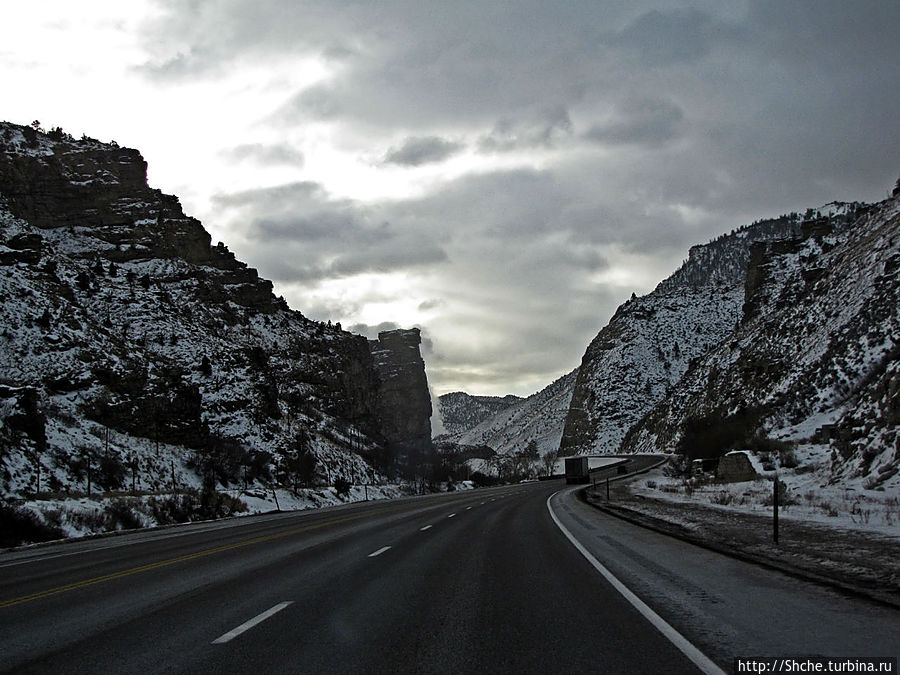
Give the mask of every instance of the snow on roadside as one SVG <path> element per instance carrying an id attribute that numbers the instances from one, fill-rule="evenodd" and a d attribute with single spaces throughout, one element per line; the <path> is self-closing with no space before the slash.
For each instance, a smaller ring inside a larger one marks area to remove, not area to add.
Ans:
<path id="1" fill-rule="evenodd" d="M 23 501 L 19 506 L 33 513 L 45 525 L 58 528 L 65 538 L 77 538 L 110 532 L 169 525 L 173 521 L 161 521 L 153 516 L 154 512 L 165 512 L 167 504 L 173 497 L 172 493 L 144 494 L 136 496 L 124 493 L 93 497 L 77 496 Z M 354 485 L 346 496 L 340 496 L 334 487 L 302 489 L 295 491 L 258 487 L 245 490 L 219 490 L 220 494 L 229 496 L 235 500 L 235 507 L 242 510 L 233 512 L 232 516 L 246 516 L 274 511 L 294 511 L 312 509 L 360 501 L 393 499 L 411 494 L 409 486 L 398 484 L 368 486 Z M 174 496 L 175 501 L 189 494 L 178 491 Z M 198 497 L 196 492 L 189 497 Z"/>
<path id="2" fill-rule="evenodd" d="M 334 487 L 325 487 L 299 490 L 295 493 L 289 490 L 281 489 L 274 490 L 261 488 L 233 492 L 233 496 L 239 498 L 248 508 L 248 512 L 238 515 L 249 515 L 277 510 L 288 511 L 311 509 L 351 502 L 391 499 L 410 494 L 408 487 L 398 484 L 367 486 L 353 485 L 346 498 L 341 498 Z"/>
<path id="3" fill-rule="evenodd" d="M 839 529 L 880 534 L 900 538 L 900 499 L 894 491 L 869 490 L 861 488 L 826 484 L 828 459 L 822 457 L 821 446 L 805 445 L 797 448 L 799 464 L 796 468 L 778 467 L 777 477 L 787 488 L 785 502 L 780 505 L 779 516 L 785 519 L 816 523 Z M 661 467 L 632 482 L 628 486 L 632 494 L 671 503 L 696 504 L 738 513 L 765 515 L 772 514 L 774 468 L 752 453 L 748 453 L 760 477 L 751 481 L 723 483 L 710 476 L 687 478 L 666 476 Z"/>

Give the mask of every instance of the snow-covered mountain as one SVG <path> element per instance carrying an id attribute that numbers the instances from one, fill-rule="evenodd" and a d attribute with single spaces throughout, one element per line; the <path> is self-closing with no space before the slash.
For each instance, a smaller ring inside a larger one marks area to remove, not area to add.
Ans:
<path id="1" fill-rule="evenodd" d="M 139 152 L 86 138 L 77 141 L 58 129 L 50 132 L 0 122 L 0 420 L 0 498 L 17 499 L 37 493 L 77 493 L 133 487 L 139 493 L 187 486 L 212 490 L 240 484 L 296 486 L 331 484 L 341 477 L 354 483 L 376 481 L 384 468 L 378 461 L 390 455 L 379 403 L 381 384 L 367 339 L 304 317 L 272 293 L 272 284 L 236 258 L 222 242 L 214 246 L 200 222 L 184 214 L 177 198 L 147 187 L 145 163 Z"/>
<path id="2" fill-rule="evenodd" d="M 467 447 L 490 447 L 500 455 L 510 455 L 537 441 L 541 455 L 558 450 L 563 454 L 602 454 L 618 452 L 628 431 L 679 385 L 686 373 L 739 326 L 745 311 L 745 284 L 754 249 L 763 242 L 793 242 L 826 225 L 832 232 L 843 232 L 867 207 L 860 203 L 837 203 L 754 223 L 692 248 L 682 266 L 651 293 L 625 302 L 588 347 L 580 367 L 531 397 L 506 406 L 505 399 L 485 399 L 458 393 L 442 396 L 438 405 L 452 432 L 435 440 Z M 646 445 L 643 449 L 674 451 L 672 442 Z M 501 409 L 485 417 L 489 404 Z"/>
<path id="3" fill-rule="evenodd" d="M 508 395 L 503 397 L 471 395 L 463 392 L 454 392 L 438 396 L 437 403 L 442 424 L 446 435 L 452 436 L 460 434 L 466 431 L 499 412 L 523 400 L 520 396 Z"/>
<path id="4" fill-rule="evenodd" d="M 488 446 L 500 455 L 509 455 L 526 449 L 532 441 L 536 443 L 539 454 L 555 453 L 559 447 L 565 417 L 568 410 L 577 371 L 572 371 L 552 383 L 540 391 L 524 399 L 518 399 L 511 405 L 502 408 L 473 427 L 439 437 L 436 441 L 455 443 L 462 446 Z"/>
<path id="5" fill-rule="evenodd" d="M 706 244 L 691 247 L 688 258 L 676 272 L 660 283 L 654 291 L 642 297 L 633 297 L 619 308 L 607 326 L 602 329 L 588 347 L 579 370 L 561 444 L 561 454 L 616 453 L 627 431 L 678 385 L 693 363 L 731 334 L 741 320 L 745 298 L 744 285 L 751 248 L 758 242 L 791 240 L 818 217 L 819 210 L 810 210 L 806 215 L 792 214 L 775 219 L 756 222 Z M 840 228 L 849 221 L 861 205 L 847 204 L 828 208 L 830 222 Z"/>
<path id="6" fill-rule="evenodd" d="M 717 453 L 722 445 L 752 445 L 754 437 L 816 445 L 830 455 L 828 481 L 874 488 L 887 486 L 900 487 L 900 315 L 900 189 L 892 199 L 870 207 L 858 207 L 839 216 L 840 210 L 826 210 L 824 216 L 807 222 L 798 238 L 760 244 L 751 249 L 741 323 L 726 338 L 698 359 L 676 388 L 630 431 L 622 449 L 629 451 L 679 447 L 691 457 Z"/>

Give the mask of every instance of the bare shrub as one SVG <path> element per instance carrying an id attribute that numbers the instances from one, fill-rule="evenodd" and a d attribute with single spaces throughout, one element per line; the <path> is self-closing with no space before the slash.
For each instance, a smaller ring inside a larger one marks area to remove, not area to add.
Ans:
<path id="1" fill-rule="evenodd" d="M 143 527 L 144 523 L 138 514 L 139 504 L 138 500 L 121 498 L 113 500 L 106 506 L 104 514 L 107 520 L 106 525 L 106 530 L 120 530 L 137 529 Z"/>
<path id="2" fill-rule="evenodd" d="M 722 490 L 714 494 L 711 499 L 711 503 L 721 505 L 727 505 L 732 504 L 734 500 L 734 496 L 728 491 Z"/>
<path id="3" fill-rule="evenodd" d="M 780 466 L 784 468 L 796 468 L 799 463 L 796 454 L 794 447 L 786 447 L 788 448 L 783 448 L 778 451 Z"/>

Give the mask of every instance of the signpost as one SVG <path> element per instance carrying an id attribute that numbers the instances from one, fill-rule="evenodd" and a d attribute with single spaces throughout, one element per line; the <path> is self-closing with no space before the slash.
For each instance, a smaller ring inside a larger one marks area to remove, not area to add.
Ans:
<path id="1" fill-rule="evenodd" d="M 773 487 L 773 540 L 776 545 L 779 541 L 779 483 L 777 474 L 776 472 Z"/>

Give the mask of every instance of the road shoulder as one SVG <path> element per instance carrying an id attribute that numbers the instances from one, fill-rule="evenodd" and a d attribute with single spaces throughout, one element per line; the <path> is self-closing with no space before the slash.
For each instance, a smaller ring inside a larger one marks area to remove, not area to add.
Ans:
<path id="1" fill-rule="evenodd" d="M 778 545 L 772 541 L 772 518 L 723 510 L 699 504 L 674 503 L 630 493 L 627 480 L 616 481 L 608 500 L 605 486 L 588 487 L 578 493 L 581 499 L 599 510 L 637 525 L 746 561 L 763 565 L 782 572 L 900 608 L 900 540 L 867 532 L 859 532 L 792 520 L 781 520 Z"/>

